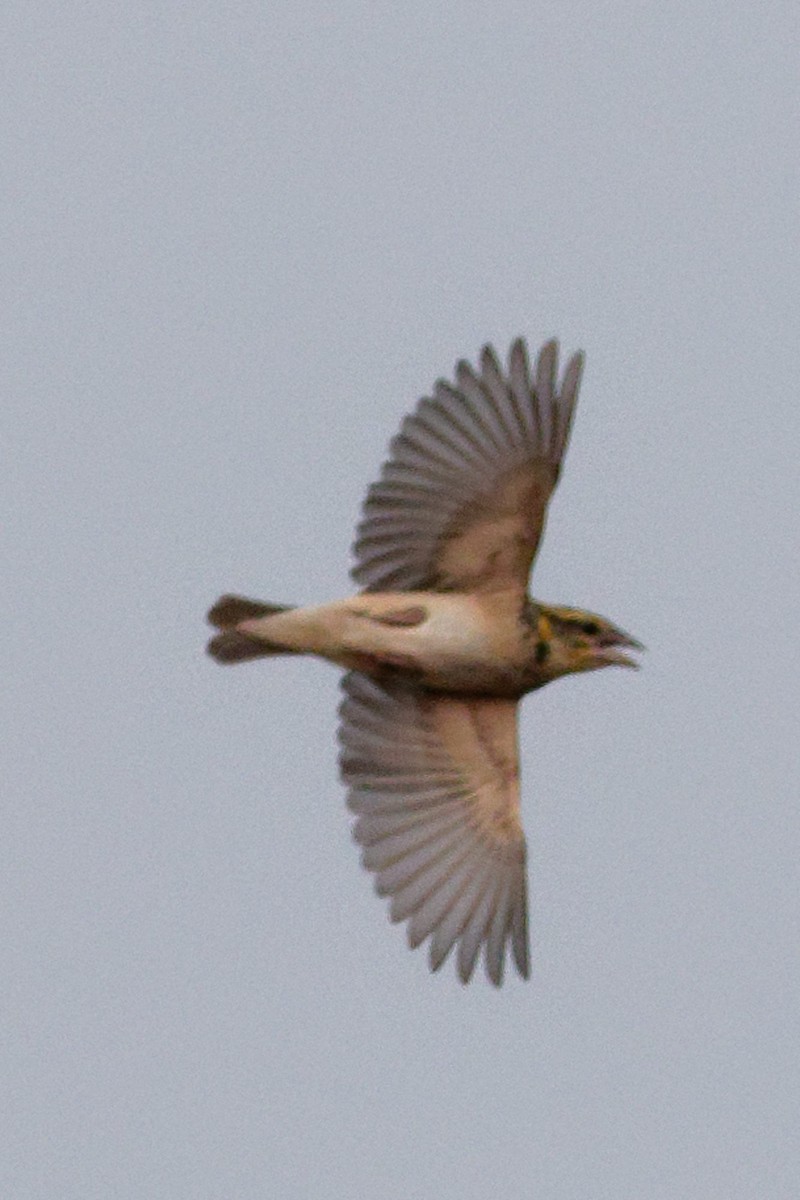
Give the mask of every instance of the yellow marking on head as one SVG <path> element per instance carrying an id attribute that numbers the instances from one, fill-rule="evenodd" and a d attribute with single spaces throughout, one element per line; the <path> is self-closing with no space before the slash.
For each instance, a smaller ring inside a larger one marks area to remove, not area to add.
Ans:
<path id="1" fill-rule="evenodd" d="M 575 608 L 551 606 L 551 610 L 554 615 L 565 622 L 580 622 L 588 619 L 592 619 L 593 615 L 584 610 Z"/>

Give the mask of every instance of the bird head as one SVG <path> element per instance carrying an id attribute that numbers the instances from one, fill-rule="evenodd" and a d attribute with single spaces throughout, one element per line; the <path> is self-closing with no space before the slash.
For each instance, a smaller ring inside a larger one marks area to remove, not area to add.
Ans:
<path id="1" fill-rule="evenodd" d="M 644 650 L 642 644 L 601 616 L 582 610 L 555 606 L 539 605 L 535 659 L 549 679 L 567 674 L 588 671 L 611 665 L 637 668 L 639 664 L 623 650 Z"/>

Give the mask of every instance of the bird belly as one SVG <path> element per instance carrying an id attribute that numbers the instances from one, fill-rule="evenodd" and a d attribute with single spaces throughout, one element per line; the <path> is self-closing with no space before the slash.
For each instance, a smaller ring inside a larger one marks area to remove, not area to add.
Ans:
<path id="1" fill-rule="evenodd" d="M 505 621 L 490 620 L 482 606 L 470 597 L 408 593 L 404 595 L 359 598 L 350 611 L 343 630 L 343 644 L 347 650 L 374 657 L 379 667 L 387 668 L 432 689 L 460 693 L 502 695 L 519 694 L 519 665 L 521 646 L 516 623 L 507 629 Z"/>

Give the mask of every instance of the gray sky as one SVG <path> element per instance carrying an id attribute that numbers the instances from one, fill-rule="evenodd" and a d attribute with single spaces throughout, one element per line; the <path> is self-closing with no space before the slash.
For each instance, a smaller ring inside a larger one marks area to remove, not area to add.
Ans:
<path id="1" fill-rule="evenodd" d="M 798 59 L 800 20 L 796 3 L 405 3 L 26 3 L 5 12 L 3 474 L 5 807 L 2 849 L 4 1123 L 0 1194 L 22 1200 L 434 1199 L 501 1195 L 508 1200 L 794 1200 L 800 1189 L 798 577 Z M 503 352 L 516 333 L 588 352 L 581 407 L 532 590 L 542 598 L 600 610 L 649 645 L 644 669 L 565 680 L 526 701 L 522 719 L 524 810 L 530 850 L 533 980 L 460 987 L 451 967 L 430 978 L 423 953 L 410 954 L 358 866 L 335 764 L 336 672 L 317 662 L 277 661 L 222 672 L 203 656 L 205 608 L 223 589 L 303 603 L 344 594 L 357 509 L 401 417 L 438 376 L 491 339 Z"/>

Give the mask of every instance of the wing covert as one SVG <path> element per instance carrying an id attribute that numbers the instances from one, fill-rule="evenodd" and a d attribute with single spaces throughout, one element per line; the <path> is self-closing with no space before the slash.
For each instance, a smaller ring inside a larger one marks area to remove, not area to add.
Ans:
<path id="1" fill-rule="evenodd" d="M 528 978 L 526 847 L 520 820 L 515 702 L 488 698 L 459 698 L 422 692 L 403 682 L 384 686 L 355 671 L 344 678 L 340 729 L 342 778 L 349 787 L 348 806 L 356 814 L 353 836 L 362 847 L 362 864 L 374 874 L 377 893 L 391 898 L 390 919 L 408 922 L 408 942 L 413 949 L 428 937 L 431 970 L 437 970 L 457 943 L 457 969 L 462 982 L 469 982 L 482 947 L 488 976 L 496 986 L 501 984 L 507 943 L 521 976 Z"/>
<path id="2" fill-rule="evenodd" d="M 356 536 L 354 578 L 367 591 L 446 590 L 492 591 L 510 588 L 524 589 L 544 528 L 547 504 L 558 479 L 580 383 L 584 355 L 573 354 L 558 387 L 558 342 L 548 341 L 539 351 L 532 379 L 524 340 L 518 339 L 512 344 L 506 373 L 489 345 L 483 348 L 478 372 L 463 361 L 457 363 L 455 385 L 439 380 L 431 397 L 423 398 L 390 444 L 390 457 L 368 492 Z"/>

